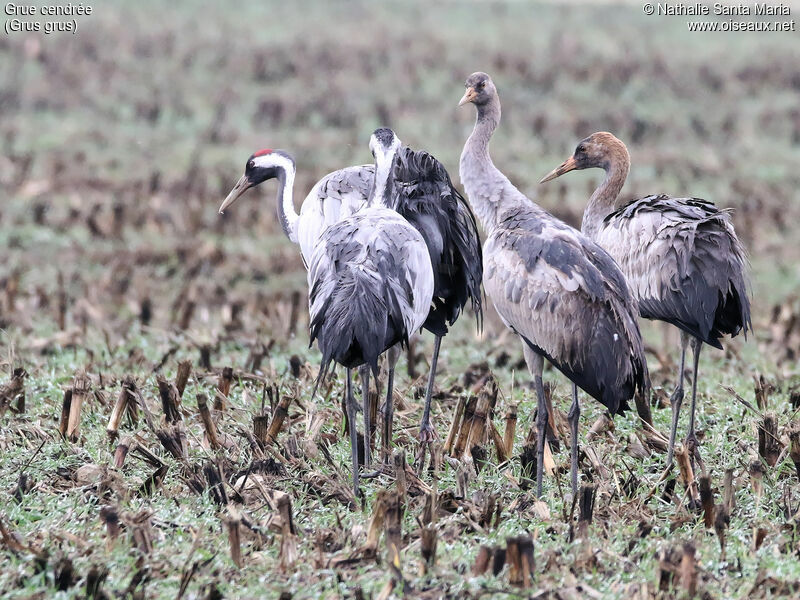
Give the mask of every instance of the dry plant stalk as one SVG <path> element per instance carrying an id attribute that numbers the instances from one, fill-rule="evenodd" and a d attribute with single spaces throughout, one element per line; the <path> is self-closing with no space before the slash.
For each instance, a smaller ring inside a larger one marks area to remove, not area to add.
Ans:
<path id="1" fill-rule="evenodd" d="M 203 394 L 197 394 L 196 400 L 200 416 L 205 432 L 205 436 L 211 449 L 214 450 L 218 450 L 221 446 L 217 434 L 217 430 L 207 403 L 207 397 Z"/>
<path id="2" fill-rule="evenodd" d="M 774 413 L 769 412 L 765 414 L 758 428 L 758 451 L 760 456 L 764 459 L 768 466 L 774 467 L 780 456 L 782 448 L 782 444 L 779 439 L 777 418 Z"/>
<path id="3" fill-rule="evenodd" d="M 475 562 L 472 569 L 472 574 L 475 576 L 482 575 L 487 571 L 492 554 L 492 550 L 489 546 L 481 545 L 476 556 Z"/>
<path id="4" fill-rule="evenodd" d="M 147 556 L 151 554 L 153 549 L 152 538 L 151 512 L 144 510 L 129 518 L 129 524 L 134 545 L 138 548 L 141 553 Z"/>
<path id="5" fill-rule="evenodd" d="M 686 542 L 683 546 L 683 552 L 680 565 L 680 578 L 682 587 L 686 590 L 689 597 L 696 596 L 697 586 L 696 551 L 694 544 Z"/>
<path id="6" fill-rule="evenodd" d="M 228 506 L 228 516 L 224 519 L 224 523 L 227 530 L 231 559 L 238 569 L 243 567 L 243 561 L 241 551 L 240 526 L 241 522 L 241 517 L 238 511 L 232 506 Z"/>
<path id="7" fill-rule="evenodd" d="M 758 507 L 763 494 L 763 482 L 764 468 L 760 460 L 755 460 L 750 463 L 748 470 L 753 490 L 756 497 L 756 507 Z"/>
<path id="8" fill-rule="evenodd" d="M 230 367 L 224 367 L 218 382 L 218 392 L 215 396 L 214 403 L 214 411 L 224 411 L 226 408 L 226 401 L 228 397 L 233 380 L 233 369 Z"/>
<path id="9" fill-rule="evenodd" d="M 453 446 L 459 433 L 467 401 L 465 397 L 461 396 L 458 400 L 454 415 L 453 420 L 444 445 L 444 452 L 449 455 L 451 455 L 453 450 Z"/>
<path id="10" fill-rule="evenodd" d="M 65 287 L 63 272 L 59 271 L 57 275 L 58 296 L 57 313 L 57 319 L 59 330 L 64 331 L 66 330 L 66 317 L 68 306 L 68 298 Z"/>
<path id="11" fill-rule="evenodd" d="M 192 360 L 185 360 L 178 363 L 175 381 L 174 385 L 178 393 L 178 397 L 182 398 L 185 389 L 191 373 L 192 367 Z"/>
<path id="12" fill-rule="evenodd" d="M 769 395 L 773 390 L 773 386 L 765 380 L 763 374 L 754 375 L 754 394 L 755 392 L 756 405 L 761 412 L 766 411 L 768 407 Z"/>
<path id="13" fill-rule="evenodd" d="M 683 481 L 687 488 L 689 496 L 691 502 L 694 503 L 699 499 L 698 496 L 697 486 L 689 457 L 689 449 L 684 445 L 680 445 L 675 451 L 675 456 L 680 470 L 680 474 Z"/>
<path id="14" fill-rule="evenodd" d="M 121 422 L 124 415 L 128 414 L 131 420 L 138 419 L 138 413 L 135 401 L 135 384 L 131 377 L 126 377 L 122 384 L 114 406 L 111 413 L 106 430 L 110 440 L 113 441 L 118 437 L 118 433 Z"/>
<path id="15" fill-rule="evenodd" d="M 514 404 L 509 407 L 505 417 L 505 429 L 503 439 L 504 450 L 507 458 L 510 458 L 513 454 L 513 447 L 518 415 L 518 406 Z"/>
<path id="16" fill-rule="evenodd" d="M 393 455 L 393 460 L 395 475 L 395 482 L 397 494 L 404 505 L 408 487 L 406 473 L 406 459 L 405 452 L 401 449 L 396 449 Z"/>
<path id="17" fill-rule="evenodd" d="M 758 551 L 763 543 L 768 532 L 767 528 L 761 527 L 755 527 L 753 533 L 753 552 Z"/>
<path id="18" fill-rule="evenodd" d="M 24 381 L 27 376 L 27 372 L 22 368 L 15 368 L 9 382 L 0 386 L 0 418 L 2 418 L 14 399 L 18 398 L 17 412 L 20 413 L 24 412 L 24 400 L 25 396 L 24 385 Z"/>
<path id="19" fill-rule="evenodd" d="M 488 384 L 480 391 L 475 410 L 469 423 L 469 430 L 466 442 L 465 448 L 471 450 L 473 446 L 483 444 L 485 439 L 488 420 L 490 412 L 490 395 L 487 389 Z"/>
<path id="20" fill-rule="evenodd" d="M 435 565 L 435 558 L 438 540 L 438 531 L 435 525 L 426 525 L 421 529 L 420 536 L 420 549 L 423 560 L 422 572 L 423 576 L 427 572 L 427 568 Z"/>
<path id="21" fill-rule="evenodd" d="M 116 448 L 114 454 L 114 466 L 118 469 L 122 467 L 129 452 L 135 445 L 132 437 L 128 436 L 122 438 Z"/>
<path id="22" fill-rule="evenodd" d="M 703 475 L 700 477 L 699 486 L 700 500 L 704 514 L 704 526 L 709 529 L 714 526 L 715 510 L 713 499 L 713 494 L 710 481 L 710 477 L 707 475 Z"/>
<path id="23" fill-rule="evenodd" d="M 143 482 L 138 491 L 139 496 L 146 497 L 150 496 L 161 486 L 170 466 L 166 464 L 162 464 Z"/>
<path id="24" fill-rule="evenodd" d="M 402 531 L 403 499 L 397 490 L 389 493 L 387 500 L 385 522 L 385 533 L 386 545 L 389 556 L 389 562 L 399 569 L 400 565 L 400 551 L 402 544 Z"/>
<path id="25" fill-rule="evenodd" d="M 505 441 L 495 426 L 493 422 L 489 421 L 488 423 L 489 429 L 498 459 L 498 463 L 503 464 L 501 463 L 507 462 L 510 456 L 505 445 Z"/>
<path id="26" fill-rule="evenodd" d="M 721 553 L 720 560 L 724 561 L 726 558 L 726 531 L 730 522 L 730 517 L 728 508 L 727 508 L 724 503 L 715 507 L 715 512 L 714 529 L 719 541 Z"/>
<path id="27" fill-rule="evenodd" d="M 547 382 L 544 386 L 546 409 L 547 407 L 548 415 L 546 433 L 546 441 L 554 446 L 558 452 L 560 442 L 558 435 L 555 420 L 555 413 L 552 402 L 552 397 L 554 386 Z"/>
<path id="28" fill-rule="evenodd" d="M 291 297 L 291 309 L 287 332 L 287 336 L 290 338 L 295 336 L 299 315 L 301 300 L 301 293 L 297 290 L 293 290 Z"/>
<path id="29" fill-rule="evenodd" d="M 169 424 L 175 424 L 182 420 L 182 416 L 180 406 L 180 397 L 177 389 L 174 384 L 166 380 L 163 376 L 159 375 L 157 378 L 158 389 L 166 422 Z"/>
<path id="30" fill-rule="evenodd" d="M 789 455 L 795 467 L 799 480 L 800 478 L 800 428 L 795 427 L 789 434 L 790 444 L 790 448 Z"/>
<path id="31" fill-rule="evenodd" d="M 176 423 L 155 431 L 155 435 L 159 440 L 164 448 L 174 456 L 178 461 L 185 461 L 187 457 L 186 449 L 186 433 L 181 423 Z"/>
<path id="32" fill-rule="evenodd" d="M 72 399 L 72 388 L 65 390 L 62 402 L 62 406 L 59 423 L 59 432 L 62 437 L 66 439 L 68 425 Z"/>
<path id="33" fill-rule="evenodd" d="M 368 556 L 374 556 L 376 552 L 384 524 L 389 494 L 389 490 L 383 489 L 378 491 L 373 507 L 373 511 L 368 529 L 367 539 L 363 549 Z"/>
<path id="34" fill-rule="evenodd" d="M 107 541 L 106 543 L 107 549 L 110 549 L 114 542 L 119 536 L 121 530 L 119 514 L 117 508 L 110 505 L 102 507 L 100 511 L 100 518 L 105 523 L 107 532 Z"/>
<path id="35" fill-rule="evenodd" d="M 288 572 L 297 560 L 297 541 L 293 522 L 290 498 L 288 494 L 283 494 L 277 500 L 277 505 L 278 511 L 281 517 L 281 543 L 279 555 L 280 562 L 279 566 L 282 572 Z"/>
<path id="36" fill-rule="evenodd" d="M 527 588 L 531 586 L 534 569 L 534 545 L 531 536 L 518 536 L 506 538 L 506 548 L 505 557 L 506 561 L 509 565 L 509 583 L 516 586 L 521 586 Z"/>
<path id="37" fill-rule="evenodd" d="M 470 433 L 476 407 L 478 400 L 476 396 L 471 396 L 467 401 L 465 407 L 460 426 L 458 437 L 451 455 L 457 459 L 462 457 L 467 446 L 467 438 Z"/>
<path id="38" fill-rule="evenodd" d="M 275 410 L 274 416 L 267 432 L 267 441 L 273 443 L 277 442 L 278 436 L 283 426 L 284 421 L 288 415 L 288 409 L 292 400 L 291 396 L 286 395 L 281 398 Z"/>
<path id="39" fill-rule="evenodd" d="M 91 382 L 84 372 L 78 372 L 75 376 L 73 383 L 72 393 L 67 426 L 66 429 L 66 436 L 69 441 L 76 442 L 80 437 L 80 423 L 82 406 L 90 391 Z"/>
<path id="40" fill-rule="evenodd" d="M 603 413 L 593 424 L 586 436 L 587 443 L 593 440 L 603 433 L 610 430 L 613 431 L 614 426 L 613 421 L 609 416 L 608 413 Z"/>
<path id="41" fill-rule="evenodd" d="M 634 399 L 637 413 L 642 421 L 651 427 L 653 426 L 653 422 L 649 399 L 646 395 L 639 390 L 635 394 Z"/>
<path id="42" fill-rule="evenodd" d="M 269 443 L 268 433 L 269 429 L 270 415 L 257 415 L 253 417 L 253 435 L 262 448 Z"/>

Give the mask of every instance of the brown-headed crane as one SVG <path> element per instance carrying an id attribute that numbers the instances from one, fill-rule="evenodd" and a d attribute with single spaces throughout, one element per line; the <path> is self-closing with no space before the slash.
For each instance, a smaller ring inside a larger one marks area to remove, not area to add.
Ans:
<path id="1" fill-rule="evenodd" d="M 630 155 L 624 143 L 609 132 L 597 132 L 581 141 L 572 156 L 542 179 L 543 183 L 573 170 L 597 167 L 605 170 L 606 177 L 590 198 L 583 215 L 582 232 L 608 251 L 619 264 L 638 303 L 642 318 L 665 321 L 678 327 L 681 333 L 681 354 L 677 385 L 671 397 L 672 416 L 667 463 L 671 466 L 680 409 L 684 395 L 683 387 L 686 350 L 690 344 L 693 351 L 692 391 L 687 442 L 693 462 L 697 451 L 695 416 L 699 358 L 703 343 L 722 349 L 720 338 L 727 334 L 734 336 L 751 328 L 746 253 L 736 234 L 728 211 L 718 209 L 713 203 L 697 198 L 676 198 L 663 195 L 654 195 L 626 202 L 621 201 L 619 194 L 630 170 Z"/>

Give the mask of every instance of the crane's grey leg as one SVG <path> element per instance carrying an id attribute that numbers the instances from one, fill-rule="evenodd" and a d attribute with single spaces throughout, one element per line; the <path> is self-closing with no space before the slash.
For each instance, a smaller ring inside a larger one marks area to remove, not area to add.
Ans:
<path id="1" fill-rule="evenodd" d="M 530 372 L 534 380 L 534 384 L 537 396 L 537 418 L 536 422 L 537 430 L 537 473 L 536 492 L 537 498 L 541 498 L 542 492 L 544 461 L 544 449 L 548 419 L 548 414 L 542 379 L 543 367 L 543 358 L 532 350 L 523 339 L 523 353 Z"/>
<path id="2" fill-rule="evenodd" d="M 393 391 L 395 368 L 401 352 L 400 346 L 396 345 L 386 351 L 388 372 L 387 383 L 387 393 L 383 417 L 383 456 L 384 462 L 388 462 L 391 456 L 391 444 L 393 432 Z"/>
<path id="3" fill-rule="evenodd" d="M 573 496 L 577 495 L 578 489 L 578 427 L 580 415 L 580 410 L 578 396 L 578 390 L 577 386 L 574 382 L 572 386 L 573 400 L 568 415 L 568 420 L 570 425 L 571 435 L 571 481 Z"/>
<path id="4" fill-rule="evenodd" d="M 681 331 L 681 354 L 679 374 L 676 388 L 670 398 L 670 402 L 672 410 L 672 421 L 670 433 L 667 462 L 668 469 L 672 463 L 674 452 L 674 447 L 680 410 L 684 395 L 683 385 L 684 377 L 686 348 L 687 348 L 689 337 L 687 333 Z"/>
<path id="5" fill-rule="evenodd" d="M 369 382 L 370 378 L 369 367 L 362 368 L 361 372 L 362 380 L 362 398 L 364 425 L 364 463 L 368 467 L 371 463 L 371 433 L 372 429 L 371 425 L 371 410 L 369 398 Z"/>
<path id="6" fill-rule="evenodd" d="M 353 490 L 357 498 L 359 494 L 359 476 L 358 447 L 356 421 L 356 406 L 352 391 L 352 371 L 348 368 L 346 371 L 346 406 L 350 428 L 351 457 L 352 461 Z"/>
<path id="7" fill-rule="evenodd" d="M 691 345 L 693 352 L 693 369 L 692 392 L 690 411 L 689 429 L 686 441 L 687 446 L 689 450 L 692 467 L 694 468 L 695 454 L 699 455 L 697 439 L 695 435 L 695 418 L 696 398 L 699 358 L 703 342 L 694 336 L 691 340 Z"/>
<path id="8" fill-rule="evenodd" d="M 430 410 L 432 395 L 440 348 L 441 340 L 441 336 L 435 336 L 434 350 L 430 370 L 425 400 L 424 409 L 419 431 L 419 439 L 421 443 L 430 443 L 436 439 L 436 430 L 431 426 L 430 419 Z"/>

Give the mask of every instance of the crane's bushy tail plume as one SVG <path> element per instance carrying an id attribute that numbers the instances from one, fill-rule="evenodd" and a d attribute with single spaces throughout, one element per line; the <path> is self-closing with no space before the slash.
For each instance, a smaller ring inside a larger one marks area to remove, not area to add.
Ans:
<path id="1" fill-rule="evenodd" d="M 311 343 L 316 339 L 322 355 L 321 367 L 315 387 L 326 378 L 332 360 L 350 369 L 367 363 L 376 378 L 378 375 L 378 358 L 387 349 L 397 343 L 406 343 L 410 333 L 402 316 L 412 311 L 408 303 L 409 293 L 397 278 L 393 277 L 382 283 L 372 271 L 358 264 L 349 264 L 340 272 L 335 287 L 319 310 L 313 314 L 310 325 Z M 319 290 L 319 281 L 311 290 L 312 303 Z M 383 255 L 383 259 L 393 260 Z"/>
<path id="2" fill-rule="evenodd" d="M 393 167 L 393 176 L 395 188 L 395 210 L 405 218 L 421 233 L 429 251 L 434 272 L 434 294 L 430 311 L 424 327 L 436 335 L 445 335 L 448 329 L 458 318 L 464 305 L 470 299 L 480 330 L 482 326 L 482 250 L 475 217 L 466 201 L 454 186 L 444 166 L 428 152 L 404 148 L 397 153 Z"/>

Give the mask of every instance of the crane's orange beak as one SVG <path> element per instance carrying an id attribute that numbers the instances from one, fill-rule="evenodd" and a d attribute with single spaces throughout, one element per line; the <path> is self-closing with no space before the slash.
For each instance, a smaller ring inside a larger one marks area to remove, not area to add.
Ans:
<path id="1" fill-rule="evenodd" d="M 219 213 L 221 214 L 241 196 L 245 192 L 252 186 L 246 174 L 242 176 L 220 206 Z"/>
<path id="2" fill-rule="evenodd" d="M 547 182 L 577 168 L 577 163 L 574 157 L 570 157 L 559 166 L 553 170 L 540 180 L 540 184 Z"/>
<path id="3" fill-rule="evenodd" d="M 465 104 L 473 101 L 477 95 L 477 93 L 473 87 L 468 88 L 458 104 L 459 107 Z"/>

